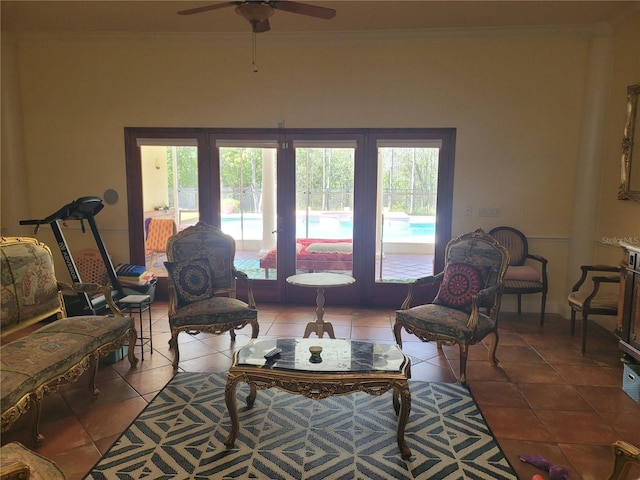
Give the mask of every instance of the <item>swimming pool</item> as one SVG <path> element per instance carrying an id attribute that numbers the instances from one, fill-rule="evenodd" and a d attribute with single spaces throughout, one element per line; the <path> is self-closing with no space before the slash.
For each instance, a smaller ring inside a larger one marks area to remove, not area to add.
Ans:
<path id="1" fill-rule="evenodd" d="M 307 216 L 303 214 L 297 215 L 296 232 L 298 238 L 316 238 L 337 239 L 352 238 L 353 222 L 351 215 L 340 212 L 324 212 Z M 385 218 L 382 234 L 384 242 L 423 243 L 433 243 L 435 239 L 435 216 L 417 216 L 399 215 Z M 230 214 L 222 216 L 221 223 L 222 230 L 236 239 L 251 240 L 262 240 L 262 217 L 258 214 Z"/>

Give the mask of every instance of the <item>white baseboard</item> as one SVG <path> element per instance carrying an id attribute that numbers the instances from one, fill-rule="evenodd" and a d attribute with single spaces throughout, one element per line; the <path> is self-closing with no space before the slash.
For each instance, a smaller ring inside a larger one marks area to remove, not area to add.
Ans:
<path id="1" fill-rule="evenodd" d="M 503 295 L 501 302 L 501 311 L 506 312 L 517 312 L 517 295 Z M 523 296 L 522 303 L 522 313 L 540 313 L 541 303 L 539 296 L 537 300 L 527 301 Z M 545 313 L 556 314 L 564 312 L 559 312 L 557 302 L 549 302 L 548 299 L 545 308 Z M 569 318 L 568 313 L 565 318 Z"/>
<path id="2" fill-rule="evenodd" d="M 556 302 L 547 302 L 545 310 L 545 314 L 558 314 L 568 320 L 572 314 L 568 305 L 560 305 Z M 611 332 L 615 331 L 617 325 L 617 321 L 616 317 L 610 316 L 605 316 L 591 315 L 588 320 L 593 321 Z M 501 303 L 501 312 L 517 313 L 517 295 L 503 295 Z M 522 313 L 533 314 L 539 314 L 541 305 L 540 300 L 536 301 L 525 301 L 523 296 L 522 307 Z M 577 329 L 581 321 L 581 317 L 576 319 Z"/>

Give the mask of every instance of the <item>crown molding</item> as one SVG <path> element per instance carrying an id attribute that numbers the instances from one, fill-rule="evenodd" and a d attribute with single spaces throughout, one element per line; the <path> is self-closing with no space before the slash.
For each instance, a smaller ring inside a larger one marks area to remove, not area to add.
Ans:
<path id="1" fill-rule="evenodd" d="M 614 30 L 608 24 L 520 27 L 466 28 L 453 28 L 406 30 L 321 32 L 272 32 L 257 34 L 257 41 L 262 46 L 386 46 L 461 41 L 523 40 L 553 36 L 566 36 L 587 38 L 611 34 Z M 101 43 L 121 42 L 134 43 L 151 43 L 164 46 L 176 46 L 195 43 L 214 46 L 245 46 L 251 43 L 251 32 L 242 33 L 208 33 L 142 32 L 138 33 L 122 32 L 24 32 L 13 34 L 7 33 L 7 37 L 21 43 L 33 43 L 54 41 L 75 43 L 80 40 Z"/>

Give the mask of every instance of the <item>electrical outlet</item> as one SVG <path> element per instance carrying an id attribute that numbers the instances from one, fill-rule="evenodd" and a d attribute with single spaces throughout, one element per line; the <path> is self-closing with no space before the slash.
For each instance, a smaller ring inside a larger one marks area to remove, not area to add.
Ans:
<path id="1" fill-rule="evenodd" d="M 501 209 L 496 207 L 482 207 L 478 209 L 478 216 L 481 217 L 497 217 L 501 216 Z"/>

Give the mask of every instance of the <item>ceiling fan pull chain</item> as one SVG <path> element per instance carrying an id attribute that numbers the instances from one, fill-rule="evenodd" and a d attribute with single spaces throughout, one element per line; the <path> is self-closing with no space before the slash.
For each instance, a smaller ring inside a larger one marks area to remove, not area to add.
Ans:
<path id="1" fill-rule="evenodd" d="M 258 73 L 258 69 L 256 63 L 256 33 L 252 31 L 252 63 L 253 73 L 256 74 Z"/>

